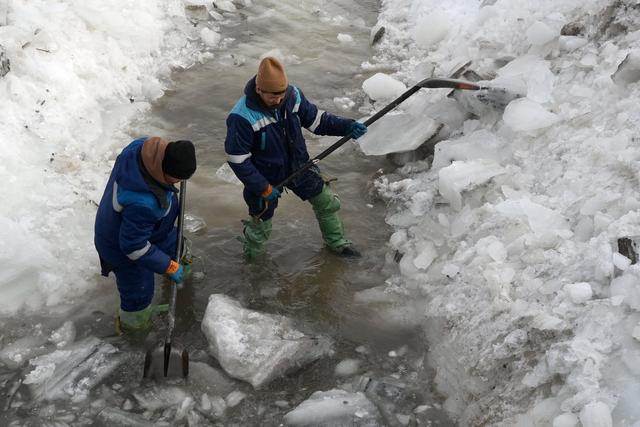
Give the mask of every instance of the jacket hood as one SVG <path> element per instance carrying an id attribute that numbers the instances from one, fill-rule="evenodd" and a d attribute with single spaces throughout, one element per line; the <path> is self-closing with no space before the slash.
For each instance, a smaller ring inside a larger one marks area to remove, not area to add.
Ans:
<path id="1" fill-rule="evenodd" d="M 162 162 L 164 158 L 165 152 L 168 143 L 169 142 L 159 137 L 150 137 L 143 143 L 140 154 L 142 162 L 146 170 L 151 176 L 155 180 L 160 183 L 166 185 L 170 185 L 164 172 L 162 166 Z"/>

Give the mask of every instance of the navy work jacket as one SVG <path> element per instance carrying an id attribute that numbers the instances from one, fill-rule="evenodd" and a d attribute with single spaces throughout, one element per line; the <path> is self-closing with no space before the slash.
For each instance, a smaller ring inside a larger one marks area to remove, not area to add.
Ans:
<path id="1" fill-rule="evenodd" d="M 246 84 L 244 91 L 245 95 L 234 106 L 227 119 L 227 133 L 225 141 L 225 149 L 229 165 L 248 190 L 258 196 L 267 189 L 268 184 L 276 185 L 309 160 L 309 156 L 302 131 L 303 127 L 318 135 L 342 136 L 348 133 L 350 126 L 355 120 L 333 115 L 319 109 L 307 99 L 299 88 L 289 85 L 283 103 L 279 108 L 271 110 L 266 107 L 256 92 L 255 77 Z"/>
<path id="2" fill-rule="evenodd" d="M 140 154 L 145 137 L 134 141 L 124 148 L 117 158 L 100 203 L 96 217 L 94 242 L 101 258 L 113 267 L 134 263 L 159 274 L 164 273 L 172 258 L 156 245 L 164 241 L 174 233 L 174 223 L 180 210 L 175 187 L 154 182 L 149 185 L 150 178 L 144 179 Z"/>

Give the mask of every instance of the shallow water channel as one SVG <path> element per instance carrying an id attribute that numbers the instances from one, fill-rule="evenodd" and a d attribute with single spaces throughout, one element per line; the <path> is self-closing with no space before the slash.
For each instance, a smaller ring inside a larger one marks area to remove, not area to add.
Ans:
<path id="1" fill-rule="evenodd" d="M 333 186 L 342 199 L 341 213 L 348 235 L 363 253 L 362 260 L 340 259 L 325 249 L 310 205 L 289 193 L 284 195 L 274 218 L 273 232 L 265 258 L 249 264 L 244 261 L 240 242 L 236 239 L 242 230 L 240 220 L 248 217 L 239 186 L 221 179 L 216 173 L 225 162 L 224 145 L 226 115 L 241 95 L 246 81 L 254 75 L 261 55 L 275 48 L 284 56 L 290 81 L 304 91 L 305 95 L 322 109 L 354 118 L 363 116 L 358 111 L 365 98 L 359 87 L 367 75 L 360 74 L 360 64 L 370 56 L 369 28 L 375 23 L 378 4 L 374 0 L 308 1 L 264 1 L 227 15 L 221 30 L 224 41 L 205 64 L 174 74 L 174 86 L 155 105 L 150 115 L 133 127 L 137 134 L 159 134 L 171 139 L 191 139 L 197 146 L 199 169 L 188 185 L 187 214 L 202 219 L 207 226 L 187 235 L 191 239 L 196 257 L 195 276 L 178 295 L 175 340 L 189 348 L 193 360 L 219 366 L 206 352 L 206 341 L 199 328 L 210 293 L 224 293 L 240 300 L 247 308 L 294 317 L 302 330 L 331 337 L 335 342 L 335 354 L 274 382 L 258 392 L 239 380 L 233 387 L 247 396 L 217 420 L 180 418 L 179 411 L 162 416 L 136 404 L 133 394 L 147 392 L 155 386 L 141 381 L 143 350 L 118 338 L 110 338 L 110 343 L 127 350 L 127 361 L 93 387 L 88 398 L 69 401 L 37 402 L 20 381 L 30 366 L 0 370 L 4 406 L 0 421 L 13 425 L 139 425 L 145 419 L 170 425 L 196 424 L 280 426 L 283 416 L 316 390 L 329 390 L 345 383 L 357 382 L 362 376 L 403 385 L 398 395 L 386 402 L 387 425 L 449 425 L 429 387 L 428 370 L 423 364 L 425 345 L 418 332 L 380 315 L 380 306 L 353 298 L 359 291 L 382 285 L 395 266 L 386 260 L 389 231 L 384 221 L 385 205 L 371 197 L 370 180 L 379 168 L 390 169 L 384 158 L 363 157 L 350 143 L 320 163 L 323 170 L 339 179 Z M 76 341 L 93 336 L 102 337 L 112 335 L 112 314 L 118 302 L 112 277 L 92 295 L 87 307 L 70 318 L 76 323 Z M 9 324 L 8 340 L 37 333 L 30 325 L 40 322 L 40 329 L 49 329 L 62 319 L 54 314 L 26 322 Z M 350 357 L 362 362 L 356 375 L 340 379 L 333 374 L 337 363 Z M 338 138 L 306 135 L 311 156 L 318 153 Z M 175 384 L 198 398 L 204 387 L 201 381 Z M 134 420 L 119 412 L 104 417 L 104 408 L 116 406 L 126 412 L 144 416 Z M 333 102 L 335 97 L 350 97 L 356 105 L 342 110 Z M 338 33 L 349 34 L 353 40 L 341 44 L 337 38 Z M 167 298 L 158 279 L 158 300 Z M 148 341 L 163 338 L 161 330 Z M 198 225 L 192 219 L 187 226 Z"/>

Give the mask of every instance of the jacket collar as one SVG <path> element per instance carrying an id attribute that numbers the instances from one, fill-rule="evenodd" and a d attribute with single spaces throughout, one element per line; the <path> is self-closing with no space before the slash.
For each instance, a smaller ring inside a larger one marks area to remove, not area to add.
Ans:
<path id="1" fill-rule="evenodd" d="M 244 89 L 244 93 L 246 96 L 247 103 L 247 107 L 253 110 L 260 111 L 270 114 L 273 114 L 274 109 L 271 109 L 267 107 L 259 96 L 256 91 L 256 78 L 255 76 L 247 82 Z M 286 106 L 291 98 L 292 89 L 292 85 L 288 85 L 285 97 L 280 108 L 281 109 Z"/>

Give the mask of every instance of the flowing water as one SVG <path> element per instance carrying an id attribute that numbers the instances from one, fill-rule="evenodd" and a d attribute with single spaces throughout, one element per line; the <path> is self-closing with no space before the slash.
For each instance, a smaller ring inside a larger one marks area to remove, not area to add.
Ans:
<path id="1" fill-rule="evenodd" d="M 248 396 L 236 406 L 228 409 L 217 425 L 280 425 L 283 415 L 317 390 L 329 390 L 351 380 L 334 377 L 334 367 L 341 359 L 354 358 L 362 361 L 359 373 L 376 379 L 391 378 L 406 385 L 403 394 L 386 413 L 388 425 L 425 424 L 425 415 L 411 415 L 415 407 L 430 405 L 429 419 L 435 424 L 447 424 L 429 387 L 427 367 L 423 366 L 425 347 L 418 332 L 380 314 L 381 306 L 353 299 L 357 292 L 384 284 L 394 265 L 386 259 L 389 231 L 384 222 L 384 205 L 370 196 L 371 177 L 381 168 L 389 168 L 384 159 L 364 157 L 350 143 L 320 163 L 323 171 L 340 179 L 332 185 L 342 200 L 341 214 L 349 237 L 364 254 L 360 260 L 340 259 L 325 249 L 311 206 L 291 193 L 284 194 L 275 216 L 267 255 L 253 264 L 245 263 L 240 242 L 236 239 L 243 229 L 240 220 L 247 217 L 241 186 L 221 179 L 216 173 L 225 163 L 224 144 L 226 115 L 241 95 L 246 82 L 254 75 L 261 55 L 271 50 L 284 57 L 290 81 L 321 109 L 359 119 L 358 108 L 366 101 L 359 88 L 367 75 L 360 74 L 360 64 L 370 56 L 369 29 L 376 20 L 377 2 L 371 0 L 311 1 L 268 1 L 228 14 L 221 30 L 224 41 L 205 64 L 174 74 L 174 86 L 156 103 L 151 114 L 133 127 L 141 134 L 160 134 L 170 139 L 191 139 L 197 146 L 199 169 L 188 185 L 187 214 L 202 219 L 207 226 L 188 235 L 196 255 L 195 278 L 178 293 L 175 339 L 188 347 L 194 359 L 218 366 L 206 353 L 206 342 L 199 328 L 210 293 L 224 293 L 242 301 L 249 308 L 293 317 L 303 329 L 330 336 L 335 342 L 335 355 L 272 383 L 258 393 L 239 381 L 235 387 Z M 44 425 L 51 419 L 54 425 L 118 424 L 113 418 L 99 416 L 111 404 L 158 422 L 157 416 L 135 406 L 133 395 L 148 386 L 140 383 L 143 351 L 131 351 L 128 360 L 96 385 L 88 398 L 74 402 L 36 403 L 21 381 L 29 367 L 0 370 L 0 382 L 4 396 L 4 425 Z M 101 279 L 101 286 L 86 304 L 88 308 L 70 316 L 76 325 L 76 338 L 111 335 L 113 309 L 118 304 L 113 278 Z M 9 339 L 41 334 L 30 325 L 37 324 L 44 330 L 62 319 L 53 314 L 22 323 L 14 321 L 8 324 Z M 318 153 L 337 139 L 308 134 L 307 143 L 311 156 Z M 335 97 L 350 97 L 356 105 L 341 110 L 334 102 Z M 180 384 L 198 398 L 198 385 Z M 349 34 L 353 40 L 339 43 L 337 34 Z M 120 338 L 111 338 L 114 345 L 129 348 Z M 166 293 L 159 291 L 158 299 L 166 299 Z M 124 425 L 136 425 L 130 418 Z"/>

